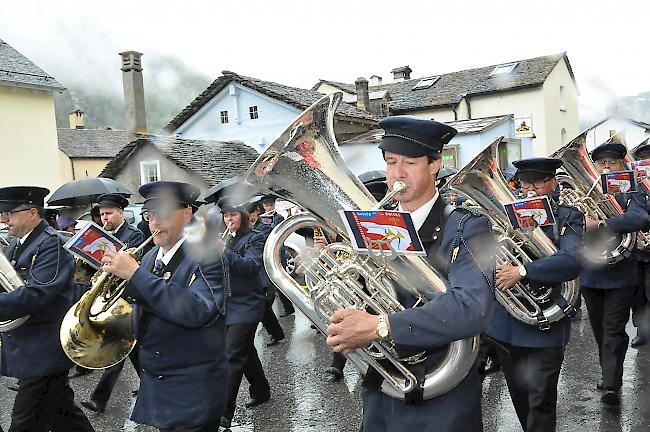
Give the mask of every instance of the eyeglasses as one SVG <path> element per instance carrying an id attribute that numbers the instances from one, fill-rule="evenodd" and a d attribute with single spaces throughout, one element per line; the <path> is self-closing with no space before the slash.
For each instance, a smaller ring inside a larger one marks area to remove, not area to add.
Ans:
<path id="1" fill-rule="evenodd" d="M 13 215 L 13 214 L 31 210 L 31 208 L 25 208 L 27 209 L 23 209 L 8 211 L 0 212 L 0 217 L 7 218 Z"/>
<path id="2" fill-rule="evenodd" d="M 622 159 L 600 159 L 595 162 L 598 166 L 611 166 L 616 165 L 620 163 L 622 163 Z"/>
<path id="3" fill-rule="evenodd" d="M 142 217 L 146 222 L 150 222 L 152 218 L 162 219 L 166 220 L 170 219 L 173 215 L 175 211 L 182 209 L 182 207 L 173 207 L 169 208 L 163 208 L 155 210 L 145 210 L 141 213 Z"/>
<path id="4" fill-rule="evenodd" d="M 550 181 L 553 177 L 542 180 L 531 182 L 523 180 L 519 180 L 522 187 L 527 188 L 533 187 L 536 188 L 540 188 L 544 187 L 546 183 Z"/>

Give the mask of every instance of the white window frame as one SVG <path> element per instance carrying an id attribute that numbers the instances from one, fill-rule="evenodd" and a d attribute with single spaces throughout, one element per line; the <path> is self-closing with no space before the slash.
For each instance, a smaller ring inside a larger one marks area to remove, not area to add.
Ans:
<path id="1" fill-rule="evenodd" d="M 433 77 L 429 77 L 421 79 L 412 89 L 413 92 L 413 90 L 417 90 L 429 88 L 435 84 L 440 78 L 440 76 L 431 76 Z"/>
<path id="2" fill-rule="evenodd" d="M 140 161 L 141 186 L 153 181 L 157 181 L 161 180 L 160 171 L 160 164 L 159 160 L 148 160 L 144 161 Z M 147 177 L 147 170 L 146 172 L 147 167 L 154 166 L 155 164 L 155 169 L 157 180 L 153 180 L 149 181 Z"/>
<path id="3" fill-rule="evenodd" d="M 512 62 L 514 63 L 509 63 L 498 65 L 496 66 L 490 75 L 490 76 L 511 73 L 518 64 L 518 62 Z"/>
<path id="4" fill-rule="evenodd" d="M 256 105 L 252 106 L 249 106 L 249 117 L 252 121 L 253 120 L 259 119 L 259 113 L 258 106 Z"/>
<path id="5" fill-rule="evenodd" d="M 561 84 L 559 89 L 560 107 L 560 111 L 566 112 L 567 111 L 566 106 L 566 102 L 565 87 L 562 85 Z"/>
<path id="6" fill-rule="evenodd" d="M 224 110 L 220 111 L 220 120 L 221 124 L 225 124 L 229 123 L 229 115 L 227 110 Z M 225 117 L 225 121 L 224 120 Z M 224 115 L 225 113 L 225 116 Z"/>

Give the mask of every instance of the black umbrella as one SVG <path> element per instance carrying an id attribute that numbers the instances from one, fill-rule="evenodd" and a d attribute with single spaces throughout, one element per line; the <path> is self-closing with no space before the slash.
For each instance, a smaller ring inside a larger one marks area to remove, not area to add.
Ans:
<path id="1" fill-rule="evenodd" d="M 248 199 L 257 192 L 254 187 L 244 181 L 244 175 L 240 175 L 225 180 L 213 187 L 207 190 L 203 196 L 199 197 L 200 200 L 210 203 L 216 203 L 221 197 L 226 195 L 238 197 L 242 203 L 248 200 Z"/>
<path id="2" fill-rule="evenodd" d="M 85 178 L 66 183 L 53 192 L 47 202 L 50 206 L 55 205 L 74 206 L 89 205 L 95 202 L 100 195 L 108 193 L 113 193 L 122 195 L 128 198 L 133 193 L 116 181 L 109 178 Z"/>
<path id="3" fill-rule="evenodd" d="M 449 177 L 455 175 L 458 171 L 458 169 L 451 167 L 442 167 L 439 172 L 437 178 L 437 179 L 441 179 Z"/>

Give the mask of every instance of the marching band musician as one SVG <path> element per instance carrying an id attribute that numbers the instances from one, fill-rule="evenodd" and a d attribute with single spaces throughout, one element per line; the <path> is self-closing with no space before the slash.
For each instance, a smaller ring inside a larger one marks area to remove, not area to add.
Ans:
<path id="1" fill-rule="evenodd" d="M 124 214 L 124 210 L 128 205 L 128 200 L 121 195 L 115 194 L 103 194 L 97 200 L 102 224 L 105 230 L 112 234 L 125 244 L 126 248 L 138 247 L 145 239 L 143 233 L 138 229 L 132 226 L 125 221 Z M 81 405 L 89 409 L 94 412 L 103 413 L 124 365 L 125 360 L 109 368 L 105 369 L 95 389 L 92 393 L 89 401 L 82 401 Z M 137 361 L 137 350 L 133 350 L 129 355 L 137 373 L 139 369 Z"/>
<path id="2" fill-rule="evenodd" d="M 228 368 L 225 350 L 225 303 L 228 293 L 224 293 L 224 262 L 219 256 L 209 257 L 198 263 L 185 241 L 184 228 L 192 220 L 192 206 L 199 194 L 199 189 L 187 183 L 167 181 L 157 181 L 140 186 L 139 193 L 145 198 L 143 216 L 149 223 L 152 232 L 159 231 L 153 240 L 156 246 L 145 255 L 140 264 L 123 250 L 116 253 L 107 252 L 102 259 L 103 270 L 129 282 L 125 291 L 126 298 L 136 305 L 139 315 L 137 332 L 140 386 L 131 419 L 137 422 L 154 426 L 163 431 L 212 432 L 218 429 L 219 420 L 225 407 L 228 375 Z"/>
<path id="3" fill-rule="evenodd" d="M 0 320 L 11 320 L 30 315 L 27 321 L 13 330 L 1 333 L 2 340 L 0 370 L 2 375 L 18 378 L 18 389 L 14 404 L 9 432 L 70 431 L 95 431 L 81 409 L 75 405 L 73 392 L 68 383 L 68 372 L 72 365 L 60 345 L 59 329 L 64 316 L 74 301 L 74 287 L 73 282 L 74 258 L 63 249 L 63 244 L 56 231 L 44 221 L 44 199 L 50 190 L 38 187 L 21 186 L 0 188 L 0 222 L 8 224 L 9 234 L 15 237 L 6 250 L 5 255 L 26 284 L 12 292 L 0 295 Z"/>
<path id="4" fill-rule="evenodd" d="M 639 270 L 639 281 L 636 288 L 633 302 L 632 311 L 633 324 L 637 329 L 637 333 L 630 343 L 631 347 L 640 347 L 647 343 L 648 332 L 650 331 L 650 317 L 648 313 L 648 308 L 650 304 L 650 250 L 637 250 L 637 254 Z M 641 160 L 650 159 L 650 144 L 647 144 L 647 138 L 645 143 L 639 146 L 635 149 L 633 155 L 636 160 Z"/>
<path id="5" fill-rule="evenodd" d="M 221 427 L 229 428 L 235 412 L 237 396 L 243 375 L 245 374 L 250 384 L 249 389 L 250 399 L 244 404 L 248 408 L 267 402 L 271 397 L 270 386 L 264 372 L 254 344 L 256 330 L 263 317 L 265 308 L 265 296 L 259 276 L 262 265 L 262 256 L 265 238 L 261 232 L 251 229 L 249 216 L 242 202 L 231 196 L 223 196 L 216 204 L 221 209 L 226 227 L 225 239 L 216 239 L 229 265 L 230 284 L 232 295 L 229 300 L 226 321 L 226 338 L 228 358 L 230 369 L 230 387 L 225 411 L 221 420 Z"/>
<path id="6" fill-rule="evenodd" d="M 623 363 L 629 340 L 625 327 L 628 320 L 635 288 L 638 282 L 638 274 L 636 258 L 634 254 L 611 265 L 605 264 L 595 264 L 584 260 L 579 279 L 595 339 L 598 347 L 602 378 L 597 384 L 597 388 L 604 391 L 600 401 L 608 405 L 620 406 L 620 390 L 622 385 Z M 615 236 L 620 240 L 620 234 L 636 232 L 646 227 L 648 219 L 645 194 L 640 192 L 629 194 L 617 194 L 616 199 L 626 213 L 603 220 L 597 220 L 586 217 L 585 251 L 593 249 L 599 239 Z M 626 154 L 626 147 L 618 143 L 608 142 L 595 148 L 591 155 L 599 174 L 606 169 L 612 172 L 625 170 L 624 158 Z"/>
<path id="7" fill-rule="evenodd" d="M 496 302 L 492 322 L 485 334 L 498 341 L 497 354 L 504 373 L 512 401 L 523 430 L 527 432 L 553 432 L 556 427 L 557 386 L 565 349 L 570 337 L 570 317 L 566 316 L 551 324 L 549 329 L 542 330 L 537 326 L 525 324 L 513 317 L 501 304 Z M 539 197 L 548 196 L 556 221 L 556 225 L 540 227 L 558 249 L 556 253 L 523 265 L 498 264 L 496 272 L 496 289 L 507 290 L 521 282 L 539 286 L 557 285 L 577 278 L 579 274 L 579 256 L 584 230 L 584 214 L 572 208 L 557 205 L 555 193 L 557 187 L 556 170 L 563 164 L 560 160 L 552 158 L 530 158 L 514 162 L 524 197 L 533 192 Z"/>
<path id="8" fill-rule="evenodd" d="M 448 278 L 450 287 L 445 293 L 419 307 L 409 308 L 389 316 L 376 316 L 357 309 L 341 309 L 332 314 L 327 342 L 335 351 L 347 353 L 382 338 L 391 339 L 399 352 L 425 349 L 428 353 L 427 365 L 439 360 L 445 345 L 451 342 L 479 334 L 488 326 L 492 312 L 492 291 L 494 264 L 494 238 L 486 218 L 476 215 L 465 209 L 445 211 L 446 205 L 435 186 L 437 175 L 442 163 L 441 154 L 443 146 L 457 133 L 455 129 L 439 122 L 402 116 L 384 118 L 379 124 L 385 131 L 380 145 L 387 167 L 387 181 L 391 190 L 397 179 L 407 185 L 405 190 L 395 196 L 401 211 L 409 211 L 428 254 L 427 260 Z M 409 402 L 392 398 L 378 391 L 381 384 L 378 373 L 369 372 L 364 379 L 363 402 L 363 428 L 367 432 L 429 430 L 456 432 L 473 432 L 482 430 L 481 402 L 481 381 L 475 364 L 462 381 L 454 388 L 439 396 L 424 400 L 417 393 L 408 396 Z"/>

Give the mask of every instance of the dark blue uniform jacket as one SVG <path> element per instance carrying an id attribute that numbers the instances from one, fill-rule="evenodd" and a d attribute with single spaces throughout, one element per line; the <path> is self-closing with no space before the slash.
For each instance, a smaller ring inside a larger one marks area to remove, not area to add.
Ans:
<path id="1" fill-rule="evenodd" d="M 243 324 L 258 324 L 263 318 L 265 306 L 265 294 L 260 279 L 260 272 L 263 266 L 262 257 L 265 239 L 264 234 L 256 230 L 252 230 L 231 240 L 232 244 L 225 249 L 224 253 L 229 265 L 231 296 L 228 301 L 228 312 L 226 318 L 226 325 Z"/>
<path id="2" fill-rule="evenodd" d="M 399 351 L 426 350 L 431 352 L 427 362 L 437 365 L 445 353 L 444 347 L 453 341 L 474 336 L 483 332 L 489 324 L 493 308 L 494 238 L 487 220 L 483 217 L 472 216 L 464 225 L 463 231 L 457 232 L 461 218 L 467 214 L 467 210 L 455 210 L 443 225 L 444 200 L 439 197 L 419 233 L 428 254 L 427 259 L 443 276 L 448 272 L 449 290 L 421 307 L 407 309 L 389 317 L 392 337 Z M 374 390 L 363 389 L 364 410 L 364 430 L 390 432 L 408 431 L 473 432 L 481 430 L 481 382 L 475 365 L 460 384 L 443 395 L 423 401 L 420 405 L 411 405 Z M 450 264 L 450 259 L 457 234 L 461 239 L 456 260 Z"/>
<path id="3" fill-rule="evenodd" d="M 72 364 L 61 348 L 59 332 L 63 318 L 73 303 L 74 289 L 72 278 L 74 271 L 74 259 L 63 247 L 62 241 L 54 230 L 43 221 L 30 234 L 23 245 L 16 250 L 16 239 L 6 248 L 5 255 L 10 260 L 16 260 L 15 268 L 26 284 L 9 294 L 0 294 L 0 320 L 10 320 L 29 315 L 29 319 L 19 327 L 9 332 L 1 333 L 2 344 L 0 366 L 1 375 L 24 379 L 35 379 L 65 372 L 71 368 Z"/>
<path id="4" fill-rule="evenodd" d="M 557 231 L 553 226 L 545 226 L 541 228 L 559 249 L 554 255 L 538 259 L 525 265 L 528 282 L 543 284 L 558 284 L 578 278 L 580 268 L 579 258 L 584 230 L 584 214 L 570 207 L 558 206 L 556 216 Z M 501 303 L 495 302 L 494 316 L 486 334 L 494 339 L 514 346 L 535 348 L 554 347 L 563 347 L 568 343 L 570 336 L 570 327 L 571 321 L 569 317 L 565 317 L 551 324 L 550 329 L 542 331 L 536 326 L 523 323 L 508 313 Z"/>
<path id="5" fill-rule="evenodd" d="M 219 419 L 224 409 L 228 391 L 228 365 L 225 353 L 225 327 L 224 318 L 219 310 L 223 303 L 224 268 L 220 260 L 200 265 L 190 257 L 182 245 L 158 277 L 151 273 L 159 247 L 155 247 L 145 255 L 140 266 L 131 279 L 125 294 L 136 303 L 139 314 L 137 346 L 141 371 L 138 397 L 131 417 L 134 421 L 162 428 L 182 426 L 197 426 Z"/>
<path id="6" fill-rule="evenodd" d="M 622 238 L 621 233 L 632 233 L 643 229 L 647 226 L 648 216 L 645 193 L 639 192 L 631 194 L 620 194 L 616 196 L 616 200 L 625 210 L 624 214 L 609 218 L 606 220 L 607 227 L 601 227 L 594 231 L 585 233 L 585 249 L 592 247 L 593 241 L 600 236 L 616 236 L 618 241 Z M 580 276 L 581 286 L 598 289 L 606 289 L 630 287 L 636 286 L 638 279 L 637 260 L 634 253 L 630 256 L 612 265 L 602 264 L 595 264 L 584 260 Z"/>
<path id="7" fill-rule="evenodd" d="M 143 233 L 138 229 L 130 225 L 125 221 L 120 228 L 114 234 L 117 238 L 121 240 L 125 244 L 127 248 L 131 248 L 139 246 L 145 239 Z"/>

